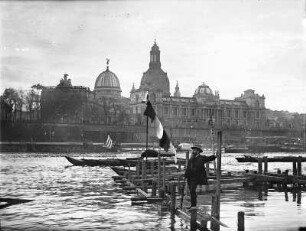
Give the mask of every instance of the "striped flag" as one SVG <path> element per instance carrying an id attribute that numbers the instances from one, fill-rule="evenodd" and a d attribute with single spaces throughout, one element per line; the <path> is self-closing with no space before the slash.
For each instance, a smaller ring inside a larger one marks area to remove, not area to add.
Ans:
<path id="1" fill-rule="evenodd" d="M 112 148 L 112 144 L 113 144 L 112 140 L 108 134 L 108 137 L 105 143 L 105 147 L 108 149 L 111 149 Z"/>
<path id="2" fill-rule="evenodd" d="M 147 106 L 144 112 L 144 115 L 149 117 L 151 119 L 151 123 L 154 123 L 155 133 L 156 136 L 159 140 L 159 146 L 163 148 L 164 150 L 168 152 L 169 151 L 175 154 L 175 163 L 177 162 L 176 155 L 176 151 L 165 130 L 164 130 L 162 125 L 160 121 L 156 115 L 156 113 L 149 99 L 147 99 L 147 103 L 146 104 Z"/>

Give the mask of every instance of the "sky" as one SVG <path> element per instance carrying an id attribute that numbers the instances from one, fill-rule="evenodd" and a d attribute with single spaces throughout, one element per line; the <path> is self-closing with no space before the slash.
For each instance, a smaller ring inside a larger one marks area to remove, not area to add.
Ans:
<path id="1" fill-rule="evenodd" d="M 86 86 L 93 90 L 96 79 L 100 73 L 106 70 L 106 58 L 110 59 L 109 69 L 119 78 L 123 96 L 128 97 L 133 84 L 138 88 L 143 74 L 149 68 L 149 53 L 155 39 L 160 49 L 162 69 L 167 72 L 170 82 L 170 89 L 172 96 L 177 82 L 178 82 L 182 96 L 192 97 L 196 88 L 204 82 L 214 91 L 218 91 L 221 99 L 232 100 L 248 89 L 253 89 L 258 94 L 266 97 L 266 108 L 306 114 L 306 0 L 186 0 L 153 1 L 124 1 L 0 1 L 0 43 L 1 47 L 0 58 L 0 87 L 1 95 L 6 88 L 29 90 L 32 85 L 39 83 L 45 86 L 56 86 L 65 73 L 69 74 L 73 86 Z"/>

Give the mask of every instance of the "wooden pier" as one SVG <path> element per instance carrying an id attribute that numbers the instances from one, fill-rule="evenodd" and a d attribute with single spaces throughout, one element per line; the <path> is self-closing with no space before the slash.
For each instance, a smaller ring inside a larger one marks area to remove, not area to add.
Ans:
<path id="1" fill-rule="evenodd" d="M 273 173 L 268 171 L 268 162 L 266 158 L 258 158 L 258 171 L 232 172 L 221 172 L 221 156 L 222 132 L 218 132 L 218 142 L 216 170 L 209 168 L 209 164 L 206 165 L 208 180 L 208 185 L 198 186 L 197 191 L 197 196 L 198 205 L 197 209 L 187 209 L 190 204 L 190 198 L 187 183 L 184 178 L 184 174 L 190 152 L 186 152 L 186 158 L 178 160 L 177 164 L 172 163 L 165 157 L 152 158 L 133 160 L 125 166 L 111 168 L 118 174 L 112 178 L 119 184 L 124 192 L 128 194 L 132 193 L 138 195 L 131 198 L 131 205 L 153 204 L 157 208 L 164 209 L 168 209 L 172 215 L 176 215 L 185 220 L 190 226 L 190 230 L 206 230 L 210 221 L 210 230 L 219 230 L 220 226 L 227 227 L 229 226 L 223 223 L 220 214 L 220 195 L 224 189 L 233 188 L 249 187 L 252 189 L 257 189 L 264 190 L 272 187 L 282 191 L 293 190 L 300 193 L 302 188 L 306 186 L 306 176 L 302 176 L 302 162 L 298 159 L 293 161 L 291 175 L 288 170 L 283 172 L 279 171 Z M 237 227 L 231 227 L 240 231 L 244 229 L 245 220 L 243 211 L 237 213 Z"/>

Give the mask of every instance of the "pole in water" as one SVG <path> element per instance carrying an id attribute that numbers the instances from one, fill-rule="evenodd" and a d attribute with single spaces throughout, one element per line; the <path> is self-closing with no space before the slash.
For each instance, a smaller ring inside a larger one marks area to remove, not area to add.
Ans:
<path id="1" fill-rule="evenodd" d="M 239 213 L 238 211 L 238 229 L 236 230 L 240 231 L 244 231 L 244 212 L 240 211 Z"/>
<path id="2" fill-rule="evenodd" d="M 171 214 L 175 214 L 176 206 L 176 187 L 175 183 L 172 182 L 170 185 L 171 201 L 171 210 L 170 208 Z"/>

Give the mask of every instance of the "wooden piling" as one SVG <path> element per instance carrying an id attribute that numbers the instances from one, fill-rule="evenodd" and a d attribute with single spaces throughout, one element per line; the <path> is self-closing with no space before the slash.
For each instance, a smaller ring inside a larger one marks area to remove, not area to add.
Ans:
<path id="1" fill-rule="evenodd" d="M 156 196 L 156 181 L 152 181 L 152 192 L 151 193 L 152 197 Z"/>
<path id="2" fill-rule="evenodd" d="M 293 174 L 294 176 L 297 175 L 297 161 L 295 160 L 293 160 Z"/>
<path id="3" fill-rule="evenodd" d="M 302 192 L 300 188 L 297 192 L 297 204 L 300 205 L 301 205 Z"/>
<path id="4" fill-rule="evenodd" d="M 288 201 L 289 200 L 288 195 L 288 191 L 286 186 L 284 189 L 285 199 L 285 201 Z"/>
<path id="5" fill-rule="evenodd" d="M 151 174 L 154 178 L 154 170 L 155 166 L 153 165 L 155 165 L 155 161 L 152 161 L 151 164 Z"/>
<path id="6" fill-rule="evenodd" d="M 262 159 L 260 156 L 258 159 L 258 174 L 260 174 L 261 176 L 262 172 Z"/>
<path id="7" fill-rule="evenodd" d="M 188 162 L 189 158 L 189 151 L 186 151 L 186 158 L 185 169 L 187 169 Z M 184 186 L 186 192 L 186 196 L 188 196 L 190 193 L 188 189 L 188 184 L 186 180 L 185 184 L 185 188 Z"/>
<path id="8" fill-rule="evenodd" d="M 175 214 L 176 210 L 176 186 L 174 182 L 173 181 L 170 185 L 171 201 L 170 207 L 170 211 L 172 215 Z"/>
<path id="9" fill-rule="evenodd" d="M 180 196 L 181 192 L 181 178 L 179 174 L 177 181 L 178 179 L 178 193 Z M 178 171 L 180 174 L 181 170 L 181 162 L 178 162 Z"/>
<path id="10" fill-rule="evenodd" d="M 130 180 L 131 174 L 130 167 L 130 163 L 128 163 L 128 180 Z"/>
<path id="11" fill-rule="evenodd" d="M 217 204 L 216 205 L 216 213 L 217 211 L 216 217 L 219 221 L 220 215 L 220 202 L 221 184 L 220 182 L 221 178 L 221 159 L 222 141 L 222 131 L 218 131 L 217 136 L 218 140 L 217 143 L 218 147 L 217 158 L 217 173 L 216 178 L 217 182 L 216 193 Z"/>
<path id="12" fill-rule="evenodd" d="M 263 159 L 264 163 L 264 174 L 267 174 L 268 172 L 268 159 L 266 155 Z"/>
<path id="13" fill-rule="evenodd" d="M 297 175 L 300 176 L 302 175 L 302 156 L 299 156 L 297 162 Z"/>
<path id="14" fill-rule="evenodd" d="M 222 135 L 222 131 L 218 131 L 217 136 L 217 143 L 218 147 L 217 156 L 217 162 L 216 181 L 216 191 L 215 196 L 212 197 L 212 210 L 211 208 L 212 216 L 215 217 L 217 221 L 218 220 L 220 219 L 220 198 L 221 186 L 220 182 L 221 178 L 221 161 Z M 220 226 L 218 222 L 211 222 L 211 229 L 214 230 L 220 230 Z"/>
<path id="15" fill-rule="evenodd" d="M 217 195 L 213 195 L 212 198 L 211 212 L 211 216 L 214 217 L 218 216 L 217 215 Z M 212 220 L 210 227 L 213 230 L 219 230 L 220 228 L 219 224 L 213 221 Z"/>
<path id="16" fill-rule="evenodd" d="M 240 211 L 239 213 L 238 211 L 238 226 L 237 230 L 240 231 L 244 231 L 244 212 Z"/>
<path id="17" fill-rule="evenodd" d="M 163 159 L 163 172 L 162 177 L 163 175 L 163 182 L 162 180 L 163 184 L 163 188 L 165 188 L 165 159 Z"/>
<path id="18" fill-rule="evenodd" d="M 146 177 L 146 168 L 145 167 L 146 163 L 144 157 L 142 160 L 142 187 L 145 192 L 145 182 L 144 181 Z"/>
<path id="19" fill-rule="evenodd" d="M 165 194 L 164 190 L 161 189 L 161 184 L 160 186 L 161 178 L 161 163 L 160 152 L 158 152 L 158 184 L 157 182 L 158 186 L 159 197 L 162 198 L 164 197 L 164 192 Z"/>
<path id="20" fill-rule="evenodd" d="M 140 177 L 140 159 L 138 159 L 136 167 L 136 174 L 138 180 Z"/>

